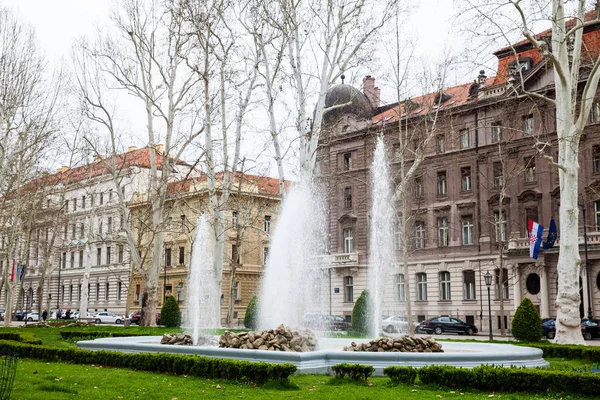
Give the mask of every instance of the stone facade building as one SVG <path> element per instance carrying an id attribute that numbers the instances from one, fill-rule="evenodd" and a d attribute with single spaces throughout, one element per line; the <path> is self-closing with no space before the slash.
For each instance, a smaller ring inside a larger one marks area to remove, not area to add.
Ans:
<path id="1" fill-rule="evenodd" d="M 234 284 L 233 301 L 233 318 L 229 325 L 242 325 L 247 306 L 251 298 L 258 293 L 260 281 L 269 249 L 270 235 L 274 229 L 281 200 L 278 179 L 241 174 L 236 176 L 228 202 L 222 206 L 225 222 L 225 242 L 223 258 L 222 297 L 221 318 L 225 324 L 230 297 L 230 287 Z M 186 308 L 186 296 L 189 289 L 187 279 L 191 263 L 193 241 L 195 237 L 198 218 L 205 213 L 209 195 L 206 176 L 202 175 L 198 178 L 179 181 L 169 184 L 165 218 L 165 236 L 162 266 L 159 282 L 159 302 L 157 306 L 159 311 L 167 295 L 174 295 L 184 313 Z M 146 251 L 152 232 L 144 229 L 150 210 L 146 192 L 136 195 L 129 205 L 134 223 L 134 233 L 139 239 L 139 245 L 146 265 L 152 262 L 151 252 Z M 130 311 L 140 310 L 144 285 L 140 274 L 134 274 L 128 302 Z M 221 176 L 217 178 L 217 192 L 220 197 Z M 233 265 L 236 270 L 232 280 L 231 274 Z"/>
<path id="2" fill-rule="evenodd" d="M 558 227 L 559 187 L 557 168 L 552 165 L 558 154 L 553 105 L 524 95 L 526 91 L 552 95 L 553 69 L 527 41 L 514 44 L 518 59 L 510 48 L 497 50 L 498 69 L 495 77 L 486 77 L 484 71 L 472 82 L 393 104 L 381 105 L 373 77 L 364 77 L 362 92 L 346 84 L 333 86 L 327 95 L 326 106 L 342 105 L 326 115 L 317 159 L 320 176 L 327 190 L 328 225 L 331 251 L 323 265 L 331 274 L 330 306 L 333 313 L 350 318 L 354 303 L 362 290 L 368 288 L 369 250 L 369 215 L 373 201 L 369 173 L 377 136 L 383 134 L 394 184 L 401 182 L 414 160 L 423 154 L 424 161 L 406 181 L 407 235 L 397 238 L 396 274 L 388 281 L 387 300 L 382 312 L 387 315 L 404 314 L 406 299 L 403 282 L 409 280 L 413 316 L 419 321 L 440 315 L 456 316 L 487 331 L 488 303 L 483 274 L 489 272 L 495 277 L 491 288 L 493 329 L 499 329 L 502 313 L 508 329 L 515 310 L 522 298 L 529 297 L 545 318 L 555 316 L 554 301 L 557 295 L 557 275 L 558 245 L 542 252 L 537 260 L 530 259 L 527 218 L 537 221 L 547 229 L 553 217 Z M 582 318 L 590 306 L 594 316 L 600 315 L 600 114 L 595 102 L 580 145 L 579 191 L 581 202 L 580 227 Z M 586 26 L 584 33 L 584 57 L 595 58 L 600 50 L 600 24 Z M 401 240 L 409 244 L 409 277 L 402 273 Z M 398 195 L 395 204 L 399 215 L 402 205 Z M 547 30 L 538 36 L 546 39 L 551 34 Z M 587 255 L 589 276 L 584 268 Z"/>

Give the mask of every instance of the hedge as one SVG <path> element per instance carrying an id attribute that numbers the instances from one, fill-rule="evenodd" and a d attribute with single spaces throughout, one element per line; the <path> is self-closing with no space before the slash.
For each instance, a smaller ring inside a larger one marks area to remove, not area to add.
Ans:
<path id="1" fill-rule="evenodd" d="M 88 339 L 111 337 L 117 337 L 140 336 L 148 336 L 148 334 L 140 333 L 119 332 L 101 331 L 60 331 L 61 338 L 66 340 L 73 339 L 90 338 Z"/>
<path id="2" fill-rule="evenodd" d="M 575 359 L 579 359 L 594 362 L 600 362 L 600 347 L 580 345 L 567 345 L 548 343 L 541 342 L 537 343 L 525 343 L 523 344 L 519 343 L 517 344 L 541 349 L 543 352 L 543 357 L 554 358 Z"/>
<path id="3" fill-rule="evenodd" d="M 384 368 L 383 373 L 390 378 L 392 385 L 405 384 L 411 385 L 415 382 L 417 375 L 417 370 L 411 366 L 392 366 Z"/>
<path id="4" fill-rule="evenodd" d="M 48 346 L 36 346 L 8 341 L 0 341 L 0 352 L 7 354 L 16 353 L 22 358 L 31 358 L 46 361 L 59 361 L 80 364 L 91 364 L 122 368 L 128 368 L 137 370 L 197 376 L 207 378 L 233 380 L 258 384 L 263 384 L 269 380 L 284 381 L 297 370 L 296 366 L 290 363 L 274 364 L 202 357 L 191 355 L 183 355 L 159 353 L 124 353 L 105 351 L 94 351 L 75 349 L 60 349 Z"/>
<path id="5" fill-rule="evenodd" d="M 420 368 L 417 373 L 421 383 L 451 388 L 470 388 L 483 391 L 520 392 L 526 393 L 535 392 L 567 392 L 582 395 L 597 395 L 600 384 L 600 375 L 596 374 L 567 371 L 561 371 L 541 369 L 530 369 L 513 367 L 509 368 L 490 366 L 482 366 L 471 369 L 458 368 L 451 366 L 432 365 Z"/>
<path id="6" fill-rule="evenodd" d="M 363 380 L 365 383 L 375 370 L 373 366 L 368 365 L 341 363 L 333 366 L 331 368 L 334 374 L 335 378 L 342 379 L 347 377 L 356 380 Z"/>
<path id="7" fill-rule="evenodd" d="M 0 340 L 4 340 L 20 342 L 30 344 L 37 345 L 41 345 L 42 341 L 34 336 L 29 334 L 24 333 L 6 332 L 0 332 Z"/>

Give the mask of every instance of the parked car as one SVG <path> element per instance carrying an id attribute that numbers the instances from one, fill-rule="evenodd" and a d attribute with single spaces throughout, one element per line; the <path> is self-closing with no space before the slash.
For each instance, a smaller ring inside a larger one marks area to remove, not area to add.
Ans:
<path id="1" fill-rule="evenodd" d="M 129 317 L 131 323 L 139 324 L 141 317 L 141 311 L 137 311 L 135 312 L 130 314 Z M 156 324 L 159 325 L 160 325 L 160 313 L 157 313 L 156 316 Z"/>
<path id="2" fill-rule="evenodd" d="M 18 321 L 23 321 L 24 317 L 24 312 L 22 311 L 12 312 L 12 319 Z"/>
<path id="3" fill-rule="evenodd" d="M 466 323 L 456 318 L 444 316 L 433 318 L 422 322 L 417 328 L 417 332 L 434 333 L 438 335 L 444 333 L 444 332 L 471 335 L 478 332 L 477 327 L 471 324 Z"/>
<path id="4" fill-rule="evenodd" d="M 600 338 L 600 320 L 593 320 L 595 319 L 590 320 L 584 319 L 581 323 L 581 327 L 583 336 L 585 340 L 591 340 L 594 338 Z"/>
<path id="5" fill-rule="evenodd" d="M 346 331 L 351 329 L 351 324 L 342 317 L 333 315 L 311 314 L 306 314 L 304 317 L 304 321 L 303 325 L 308 328 L 318 330 L 341 331 Z"/>
<path id="6" fill-rule="evenodd" d="M 389 333 L 402 332 L 408 332 L 408 318 L 405 316 L 390 316 L 382 320 L 382 330 Z M 413 325 L 415 329 L 419 326 L 419 322 L 413 321 Z"/>
<path id="7" fill-rule="evenodd" d="M 37 312 L 30 312 L 25 314 L 24 318 L 27 322 L 38 321 L 39 321 L 39 313 Z"/>
<path id="8" fill-rule="evenodd" d="M 555 324 L 555 319 L 553 318 L 547 318 L 542 321 L 542 326 L 543 336 L 544 336 L 551 340 L 554 339 L 556 333 Z"/>
<path id="9" fill-rule="evenodd" d="M 92 317 L 96 319 L 96 323 L 101 323 L 120 324 L 122 323 L 124 318 L 115 314 L 111 312 L 99 312 L 97 313 Z"/>

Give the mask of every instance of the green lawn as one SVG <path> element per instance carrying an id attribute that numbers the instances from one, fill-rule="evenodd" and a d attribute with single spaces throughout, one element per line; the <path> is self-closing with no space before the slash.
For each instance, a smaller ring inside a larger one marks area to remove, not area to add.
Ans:
<path id="1" fill-rule="evenodd" d="M 483 399 L 496 398 L 520 400 L 531 399 L 575 399 L 579 397 L 556 394 L 502 394 L 474 392 L 464 392 L 415 386 L 404 386 L 390 387 L 388 378 L 373 378 L 369 380 L 370 386 L 349 381 L 338 382 L 329 376 L 306 375 L 294 375 L 290 380 L 289 386 L 273 385 L 268 384 L 262 387 L 255 387 L 235 382 L 116 369 L 59 363 L 49 363 L 30 360 L 20 360 L 12 396 L 13 399 L 38 399 L 42 400 L 55 399 L 162 399 L 221 399 L 225 398 L 240 399 L 397 399 Z"/>

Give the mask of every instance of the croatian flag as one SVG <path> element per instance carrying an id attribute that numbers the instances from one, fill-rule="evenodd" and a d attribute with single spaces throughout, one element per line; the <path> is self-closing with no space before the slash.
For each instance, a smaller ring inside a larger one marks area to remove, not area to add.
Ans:
<path id="1" fill-rule="evenodd" d="M 528 227 L 530 250 L 530 257 L 537 260 L 540 247 L 542 240 L 543 227 L 536 222 L 528 218 Z"/>

